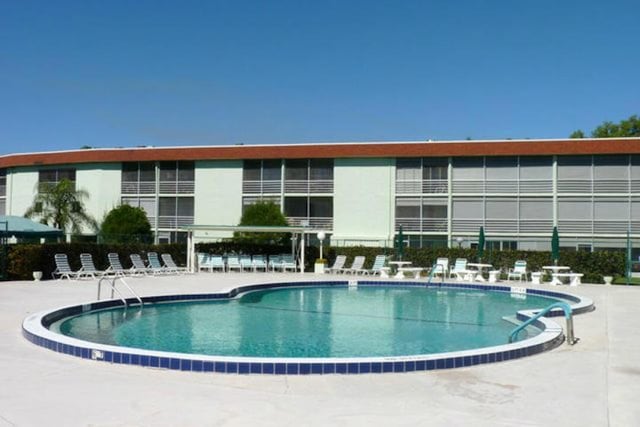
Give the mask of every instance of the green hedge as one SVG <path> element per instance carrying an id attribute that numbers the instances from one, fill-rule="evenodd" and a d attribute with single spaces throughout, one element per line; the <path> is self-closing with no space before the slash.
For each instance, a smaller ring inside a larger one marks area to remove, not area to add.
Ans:
<path id="1" fill-rule="evenodd" d="M 625 254 L 621 252 L 611 252 L 605 251 L 589 252 L 561 251 L 559 264 L 571 267 L 572 271 L 585 274 L 581 281 L 588 283 L 604 283 L 603 277 L 608 275 L 616 277 L 625 275 Z M 508 251 L 486 251 L 482 261 L 489 263 L 505 272 L 514 266 L 516 260 L 527 260 L 528 271 L 541 271 L 542 267 L 552 264 L 550 252 L 540 251 Z M 454 263 L 456 258 L 467 258 L 470 262 L 477 261 L 476 249 L 454 248 L 423 248 L 419 249 L 407 248 L 404 254 L 404 260 L 412 262 L 415 266 L 428 267 L 432 266 L 438 257 L 445 257 L 450 260 L 450 264 Z M 394 257 L 396 252 L 391 248 L 353 247 L 331 247 L 326 250 L 329 265 L 332 265 L 337 255 L 347 255 L 346 265 L 350 265 L 356 255 L 362 255 L 366 256 L 365 268 L 371 268 L 376 255 L 383 254 Z"/>
<path id="2" fill-rule="evenodd" d="M 186 265 L 186 244 L 169 244 L 157 245 L 135 244 L 117 245 L 86 243 L 52 243 L 50 244 L 27 244 L 9 245 L 8 262 L 8 280 L 32 280 L 32 272 L 39 270 L 43 272 L 43 278 L 48 279 L 55 268 L 54 257 L 55 253 L 67 253 L 72 269 L 76 270 L 80 268 L 79 254 L 84 253 L 91 253 L 98 269 L 108 268 L 107 253 L 112 252 L 118 253 L 125 269 L 130 267 L 129 255 L 133 253 L 144 255 L 148 252 L 169 253 L 179 265 Z M 561 251 L 559 265 L 570 266 L 574 272 L 584 273 L 583 282 L 590 283 L 603 283 L 603 276 L 608 275 L 616 277 L 624 276 L 625 268 L 625 253 L 608 251 L 588 252 Z M 551 263 L 550 252 L 532 251 L 494 251 L 485 253 L 484 262 L 490 263 L 506 272 L 510 268 L 514 266 L 516 260 L 527 260 L 529 271 L 539 271 L 542 267 Z M 221 242 L 196 244 L 196 251 L 214 254 L 237 253 L 256 255 L 269 255 L 287 253 L 291 251 L 291 246 L 262 245 L 247 243 Z M 466 258 L 471 261 L 476 261 L 476 251 L 471 249 L 457 248 L 407 248 L 403 259 L 421 267 L 431 267 L 438 257 L 447 257 L 452 264 L 456 258 Z M 376 255 L 383 254 L 393 257 L 396 252 L 391 248 L 367 247 L 329 247 L 324 249 L 324 256 L 332 266 L 336 256 L 342 254 L 347 255 L 347 266 L 357 254 L 366 256 L 365 268 L 371 268 Z M 314 261 L 319 255 L 318 247 L 307 247 L 305 251 L 305 271 L 312 271 Z"/>
<path id="3" fill-rule="evenodd" d="M 82 243 L 53 243 L 49 244 L 25 244 L 9 245 L 8 262 L 8 280 L 33 280 L 32 271 L 43 271 L 43 279 L 51 279 L 51 274 L 55 269 L 54 254 L 59 253 L 67 254 L 71 268 L 77 271 L 80 267 L 80 253 L 91 253 L 97 269 L 104 270 L 109 266 L 106 254 L 113 252 L 118 253 L 123 267 L 127 268 L 131 267 L 129 255 L 135 253 L 145 256 L 147 252 L 170 253 L 178 265 L 186 265 L 186 244 L 166 244 L 158 245 L 136 244 L 104 244 Z"/>

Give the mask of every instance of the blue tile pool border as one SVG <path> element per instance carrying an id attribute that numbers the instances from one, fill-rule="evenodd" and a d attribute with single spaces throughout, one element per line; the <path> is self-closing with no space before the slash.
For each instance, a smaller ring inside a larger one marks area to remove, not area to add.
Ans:
<path id="1" fill-rule="evenodd" d="M 532 338 L 504 345 L 455 352 L 410 356 L 365 358 L 258 358 L 209 356 L 145 350 L 92 343 L 65 336 L 49 330 L 51 324 L 61 319 L 86 312 L 122 306 L 123 302 L 119 300 L 106 300 L 60 308 L 55 310 L 31 315 L 24 320 L 22 330 L 23 336 L 34 344 L 56 352 L 86 359 L 104 362 L 183 371 L 254 375 L 321 375 L 332 374 L 345 375 L 395 373 L 451 369 L 506 361 L 534 355 L 558 347 L 565 339 L 562 329 L 555 321 L 542 317 L 534 325 L 543 331 Z M 146 296 L 142 298 L 144 304 L 233 298 L 243 293 L 270 288 L 318 286 L 399 286 L 453 289 L 465 289 L 538 295 L 561 299 L 570 303 L 574 315 L 594 310 L 594 306 L 591 300 L 562 292 L 497 285 L 488 285 L 469 283 L 439 283 L 357 280 L 347 281 L 319 281 L 270 283 L 242 285 L 227 292 L 179 295 Z M 518 320 L 525 320 L 535 314 L 536 310 L 517 312 Z M 547 317 L 564 316 L 563 311 L 553 310 Z M 132 298 L 126 302 L 133 305 L 138 302 Z"/>

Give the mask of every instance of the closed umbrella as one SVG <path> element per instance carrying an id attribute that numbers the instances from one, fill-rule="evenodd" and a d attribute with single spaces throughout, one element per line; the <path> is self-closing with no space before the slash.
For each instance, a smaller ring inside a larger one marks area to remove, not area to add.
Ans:
<path id="1" fill-rule="evenodd" d="M 558 265 L 559 256 L 559 252 L 560 248 L 559 243 L 559 237 L 558 233 L 557 226 L 554 226 L 553 231 L 551 245 L 551 254 L 554 265 Z"/>
<path id="2" fill-rule="evenodd" d="M 404 242 L 403 229 L 402 224 L 399 228 L 399 231 L 396 238 L 396 256 L 399 261 L 402 261 L 404 253 Z"/>
<path id="3" fill-rule="evenodd" d="M 481 263 L 484 252 L 485 240 L 485 236 L 483 227 L 481 226 L 480 228 L 478 240 L 477 256 L 479 263 L 480 261 Z"/>

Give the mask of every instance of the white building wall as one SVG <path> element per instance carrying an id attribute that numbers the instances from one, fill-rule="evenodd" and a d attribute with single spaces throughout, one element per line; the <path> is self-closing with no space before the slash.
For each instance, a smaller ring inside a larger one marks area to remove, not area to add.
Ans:
<path id="1" fill-rule="evenodd" d="M 39 176 L 37 168 L 27 167 L 11 168 L 7 176 L 7 205 L 6 209 L 7 215 L 23 216 L 28 207 L 32 205 L 34 196 L 36 195 Z"/>
<path id="2" fill-rule="evenodd" d="M 76 167 L 76 188 L 84 190 L 88 193 L 88 197 L 84 201 L 86 212 L 100 223 L 109 211 L 120 204 L 121 192 L 121 163 L 105 163 L 103 164 L 81 164 Z M 84 227 L 82 232 L 93 234 L 95 230 L 91 230 Z"/>
<path id="3" fill-rule="evenodd" d="M 394 210 L 395 163 L 394 159 L 384 158 L 358 158 L 356 159 L 336 159 L 334 165 L 334 226 L 332 239 L 332 244 L 358 244 L 358 240 L 364 245 L 378 245 L 382 241 L 392 240 L 393 232 Z"/>
<path id="4" fill-rule="evenodd" d="M 194 223 L 202 225 L 238 225 L 242 212 L 242 184 L 243 162 L 239 160 L 224 160 L 214 161 L 196 161 L 195 166 L 195 192 Z M 226 237 L 232 237 L 232 233 L 217 231 L 195 232 L 195 238 L 202 241 L 213 240 Z"/>

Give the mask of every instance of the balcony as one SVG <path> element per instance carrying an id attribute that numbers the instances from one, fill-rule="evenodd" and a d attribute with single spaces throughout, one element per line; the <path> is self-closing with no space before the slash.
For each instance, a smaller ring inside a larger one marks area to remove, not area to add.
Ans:
<path id="1" fill-rule="evenodd" d="M 285 180 L 285 193 L 300 193 L 304 194 L 331 193 L 333 192 L 334 184 L 334 180 Z"/>
<path id="2" fill-rule="evenodd" d="M 151 194 L 155 194 L 156 190 L 156 185 L 154 181 L 146 181 L 142 182 L 136 181 L 122 181 L 121 186 L 121 194 L 126 195 Z"/>
<path id="3" fill-rule="evenodd" d="M 194 181 L 163 182 L 161 181 L 159 184 L 159 194 L 194 194 L 195 185 Z"/>
<path id="4" fill-rule="evenodd" d="M 243 183 L 243 188 L 242 190 L 244 194 L 281 194 L 281 180 L 268 180 L 264 181 L 258 180 L 249 181 L 245 180 Z"/>
<path id="5" fill-rule="evenodd" d="M 158 216 L 158 228 L 163 229 L 176 229 L 183 226 L 190 225 L 194 223 L 194 216 Z"/>
<path id="6" fill-rule="evenodd" d="M 308 227 L 316 229 L 333 230 L 333 217 L 314 217 L 310 218 L 306 217 L 287 217 L 287 220 L 290 226 L 301 226 L 308 223 Z"/>

